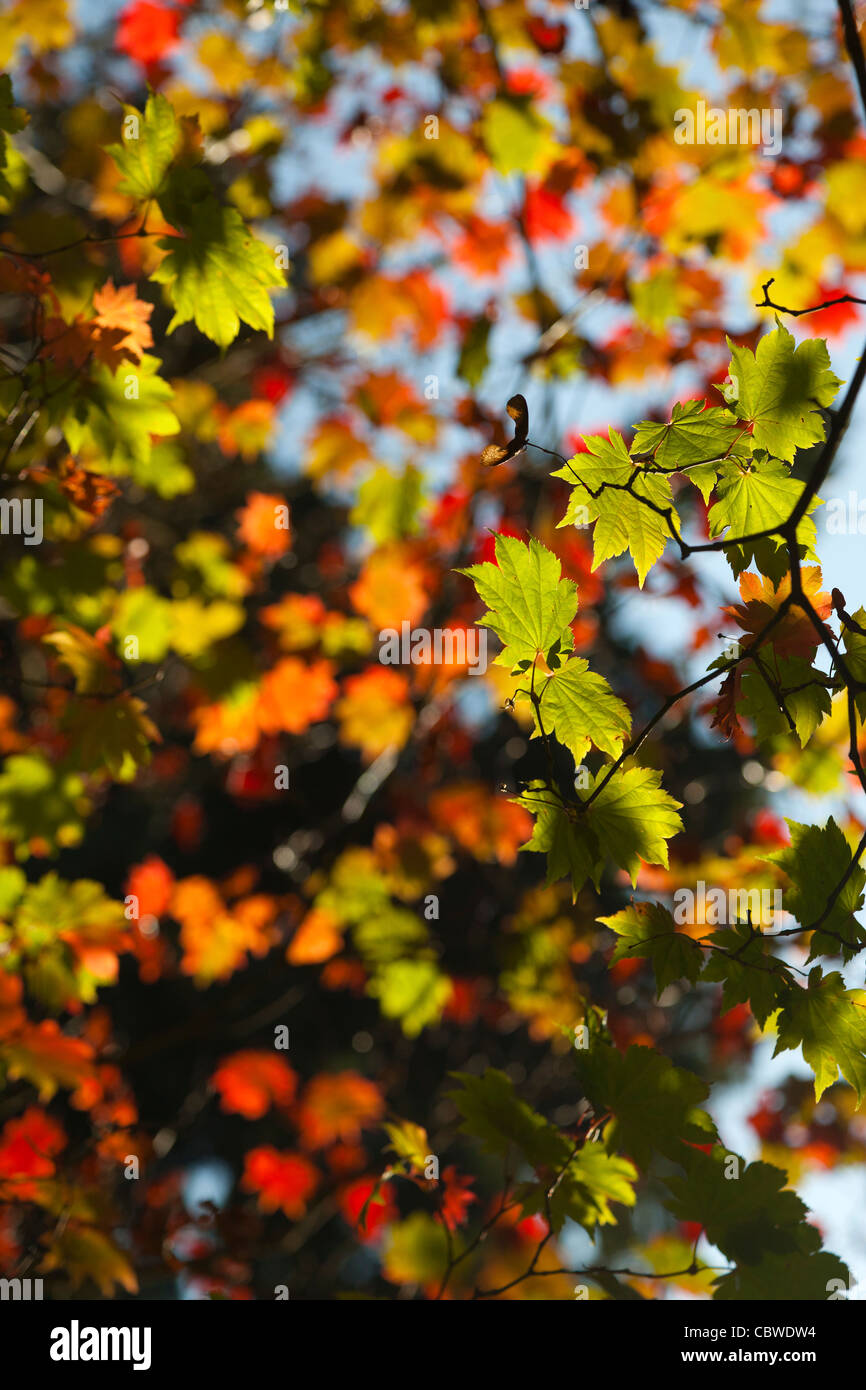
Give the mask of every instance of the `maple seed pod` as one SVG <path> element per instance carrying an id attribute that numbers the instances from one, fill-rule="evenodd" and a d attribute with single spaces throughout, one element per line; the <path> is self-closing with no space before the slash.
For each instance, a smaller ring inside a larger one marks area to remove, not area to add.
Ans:
<path id="1" fill-rule="evenodd" d="M 527 440 L 529 423 L 528 406 L 524 397 L 518 394 L 511 397 L 507 403 L 506 410 L 510 418 L 515 421 L 515 430 L 514 437 L 507 446 L 495 444 L 488 445 L 481 454 L 480 463 L 486 467 L 494 466 L 515 456 L 524 446 Z"/>
<path id="2" fill-rule="evenodd" d="M 506 408 L 508 414 L 515 422 L 515 439 L 526 440 L 528 434 L 529 422 L 528 404 L 522 394 L 516 394 L 509 399 Z"/>
<path id="3" fill-rule="evenodd" d="M 495 466 L 504 461 L 511 456 L 510 451 L 506 446 L 496 444 L 492 444 L 485 447 L 481 455 L 480 461 L 483 466 L 488 467 Z"/>

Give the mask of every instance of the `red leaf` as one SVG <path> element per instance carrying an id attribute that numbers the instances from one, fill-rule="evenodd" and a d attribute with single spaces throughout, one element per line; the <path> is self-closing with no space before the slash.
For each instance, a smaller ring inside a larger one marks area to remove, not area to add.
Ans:
<path id="1" fill-rule="evenodd" d="M 145 66 L 159 61 L 177 43 L 180 21 L 180 16 L 177 11 L 150 0 L 135 0 L 121 13 L 116 40 L 116 47 L 133 59 Z"/>

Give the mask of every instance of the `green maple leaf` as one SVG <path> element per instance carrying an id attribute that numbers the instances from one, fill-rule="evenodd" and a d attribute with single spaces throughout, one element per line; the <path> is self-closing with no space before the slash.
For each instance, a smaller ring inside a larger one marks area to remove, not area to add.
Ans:
<path id="1" fill-rule="evenodd" d="M 634 1207 L 636 1199 L 634 1185 L 638 1177 L 637 1170 L 629 1160 L 607 1153 L 600 1144 L 587 1144 L 572 1158 L 552 1186 L 548 1180 L 538 1183 L 521 1185 L 514 1194 L 521 1201 L 524 1216 L 549 1215 L 553 1232 L 559 1232 L 567 1219 L 575 1221 L 591 1234 L 598 1225 L 616 1224 L 616 1217 L 611 1208 L 612 1202 Z M 559 1166 L 566 1161 L 569 1148 L 565 1145 L 565 1156 Z"/>
<path id="2" fill-rule="evenodd" d="M 530 1165 L 539 1168 L 555 1168 L 564 1163 L 570 1151 L 568 1143 L 560 1131 L 519 1098 L 509 1077 L 500 1070 L 488 1068 L 481 1077 L 466 1073 L 451 1073 L 461 1085 L 461 1089 L 448 1093 L 462 1117 L 461 1131 L 478 1138 L 487 1152 L 506 1156 L 512 1147 L 516 1148 Z"/>
<path id="3" fill-rule="evenodd" d="M 561 562 L 555 554 L 533 538 L 527 544 L 516 538 L 498 535 L 495 539 L 496 563 L 484 562 L 458 571 L 472 579 L 478 594 L 489 610 L 480 620 L 481 625 L 491 628 L 503 643 L 503 650 L 495 659 L 495 663 L 514 669 L 520 662 L 530 666 L 539 654 L 545 655 L 558 643 L 560 651 L 573 649 L 573 637 L 569 625 L 576 615 L 578 603 L 576 586 L 572 580 L 561 578 Z"/>
<path id="4" fill-rule="evenodd" d="M 860 1105 L 866 1092 L 866 996 L 863 991 L 846 991 L 839 971 L 823 976 L 820 967 L 814 967 L 809 976 L 808 988 L 791 988 L 778 1017 L 778 1036 L 774 1054 L 802 1047 L 803 1056 L 815 1073 L 814 1085 L 816 1100 L 837 1080 L 839 1072 L 853 1087 Z"/>
<path id="5" fill-rule="evenodd" d="M 366 993 L 378 999 L 382 1015 L 398 1020 L 406 1037 L 417 1037 L 426 1026 L 439 1022 L 444 1007 L 452 993 L 451 980 L 443 974 L 434 960 L 428 959 L 393 960 L 377 968 L 367 986 Z"/>
<path id="6" fill-rule="evenodd" d="M 729 410 L 723 407 L 705 408 L 705 400 L 696 399 L 674 405 L 670 422 L 664 423 L 644 421 L 636 425 L 632 449 L 633 454 L 652 453 L 657 466 L 670 471 L 680 470 L 719 459 L 728 454 L 738 437 L 743 434 L 743 427 Z M 744 452 L 748 451 L 749 445 L 744 443 Z"/>
<path id="7" fill-rule="evenodd" d="M 596 436 L 583 437 L 589 454 L 576 456 L 563 468 L 552 474 L 574 484 L 565 515 L 558 525 L 562 526 L 594 522 L 593 545 L 593 571 L 605 560 L 629 551 L 642 587 L 649 571 L 663 552 L 671 534 L 664 517 L 655 509 L 670 510 L 674 526 L 677 520 L 669 478 L 663 475 L 644 472 L 631 459 L 621 435 L 610 429 L 609 440 Z"/>
<path id="8" fill-rule="evenodd" d="M 117 604 L 111 625 L 114 637 L 121 646 L 126 635 L 135 635 L 138 641 L 138 660 L 151 663 L 161 663 L 169 650 L 173 622 L 171 602 L 160 595 L 150 586 L 142 585 L 135 588 L 126 590 L 118 596 Z"/>
<path id="9" fill-rule="evenodd" d="M 489 351 L 488 342 L 493 325 L 491 319 L 484 313 L 470 321 L 463 338 L 456 371 L 473 389 L 477 388 L 484 375 L 489 362 Z"/>
<path id="10" fill-rule="evenodd" d="M 852 851 L 840 827 L 831 816 L 825 826 L 805 825 L 789 819 L 787 823 L 791 833 L 791 845 L 766 857 L 788 874 L 789 884 L 784 896 L 785 906 L 805 929 L 822 916 L 829 898 L 851 864 Z M 853 915 L 863 906 L 863 890 L 866 885 L 866 872 L 859 864 L 852 872 L 822 926 L 813 934 L 809 960 L 821 954 L 834 955 L 840 952 L 840 943 L 826 932 L 833 931 L 851 946 L 850 950 L 842 950 L 843 959 L 849 960 L 866 938 L 866 932 Z"/>
<path id="11" fill-rule="evenodd" d="M 677 812 L 681 805 L 660 788 L 661 774 L 651 769 L 635 768 L 615 772 L 583 811 L 552 800 L 553 794 L 540 783 L 531 784 L 529 800 L 514 799 L 535 813 L 537 818 L 531 838 L 521 849 L 547 853 L 547 883 L 570 876 L 574 899 L 589 877 L 598 888 L 606 854 L 629 873 L 634 885 L 642 862 L 668 864 L 667 840 L 683 828 Z M 589 783 L 591 793 L 603 782 L 605 773 L 599 772 Z M 549 802 L 540 801 L 534 793 L 550 798 Z"/>
<path id="12" fill-rule="evenodd" d="M 86 797 L 83 779 L 72 772 L 62 771 L 41 753 L 11 754 L 5 761 L 0 779 L 0 833 L 16 846 L 15 857 L 22 861 L 30 856 L 29 842 L 34 839 L 46 840 L 53 850 L 79 843 L 84 833 L 83 822 L 92 805 Z"/>
<path id="13" fill-rule="evenodd" d="M 360 486 L 356 504 L 350 515 L 350 524 L 363 526 L 378 545 L 409 536 L 417 532 L 420 525 L 418 515 L 423 495 L 423 478 L 419 469 L 410 464 L 400 476 L 385 466 L 377 467 Z"/>
<path id="14" fill-rule="evenodd" d="M 31 890 L 23 871 L 16 866 L 5 866 L 0 869 L 0 918 L 7 919 L 12 915 L 24 895 Z"/>
<path id="15" fill-rule="evenodd" d="M 729 1259 L 746 1264 L 758 1264 L 766 1254 L 789 1254 L 811 1250 L 819 1237 L 815 1229 L 806 1223 L 807 1208 L 795 1192 L 786 1188 L 787 1174 L 777 1167 L 763 1162 L 747 1164 L 737 1156 L 715 1148 L 709 1155 L 694 1149 L 682 1156 L 686 1177 L 672 1176 L 664 1179 L 673 1197 L 666 1205 L 678 1221 L 692 1222 L 702 1227 L 710 1243 L 718 1247 Z"/>
<path id="16" fill-rule="evenodd" d="M 667 986 L 684 977 L 696 984 L 703 963 L 702 952 L 696 941 L 678 930 L 669 911 L 659 903 L 637 902 L 630 905 L 614 915 L 597 919 L 616 933 L 618 938 L 611 963 L 640 956 L 652 961 L 657 983 L 657 993 L 661 994 Z"/>
<path id="17" fill-rule="evenodd" d="M 86 444 L 102 455 L 102 463 L 125 470 L 149 461 L 152 448 L 152 436 L 170 436 L 179 432 L 180 424 L 170 405 L 174 395 L 171 386 L 157 374 L 161 363 L 154 357 L 145 354 L 133 369 L 131 363 L 122 363 L 114 373 L 101 363 L 95 368 L 83 400 L 65 416 L 63 427 L 70 449 L 74 452 Z"/>
<path id="18" fill-rule="evenodd" d="M 530 173 L 538 171 L 546 161 L 546 153 L 553 150 L 550 122 L 533 111 L 526 99 L 508 98 L 490 101 L 485 104 L 482 122 L 482 138 L 494 166 L 501 175 L 515 172 Z"/>
<path id="19" fill-rule="evenodd" d="M 381 907 L 372 911 L 353 926 L 353 943 L 366 964 L 378 965 L 404 959 L 425 951 L 429 956 L 429 932 L 426 924 L 417 914 L 406 909 L 395 907 L 383 898 Z"/>
<path id="20" fill-rule="evenodd" d="M 591 744 L 615 758 L 619 755 L 623 741 L 629 735 L 631 720 L 627 706 L 615 695 L 604 678 L 588 670 L 588 661 L 573 657 L 551 675 L 539 692 L 540 715 L 546 733 L 551 733 L 571 751 L 576 763 L 580 763 Z M 536 733 L 541 734 L 535 709 Z"/>
<path id="21" fill-rule="evenodd" d="M 196 206 L 185 235 L 161 239 L 157 245 L 168 253 L 150 278 L 164 286 L 175 313 L 166 331 L 170 332 L 192 319 L 200 331 L 222 348 L 236 339 L 242 322 L 273 337 L 274 313 L 268 290 L 285 287 L 285 275 L 277 268 L 272 250 L 254 237 L 235 208 L 219 206 L 213 198 L 207 198 Z"/>
<path id="22" fill-rule="evenodd" d="M 801 747 L 805 747 L 826 716 L 831 713 L 832 701 L 829 691 L 816 677 L 822 675 L 801 658 L 788 658 L 778 662 L 777 669 L 781 678 L 781 685 L 785 704 L 791 715 Z"/>
<path id="23" fill-rule="evenodd" d="M 777 320 L 777 329 L 761 339 L 755 353 L 728 340 L 732 355 L 729 371 L 736 394 L 736 406 L 739 417 L 753 424 L 752 440 L 755 446 L 766 450 L 776 458 L 792 462 L 797 449 L 807 448 L 825 438 L 825 427 L 818 407 L 829 407 L 841 383 L 831 370 L 826 341 L 818 339 L 807 340 L 796 347 L 794 338 Z"/>
<path id="24" fill-rule="evenodd" d="M 0 74 L 0 195 L 9 196 L 13 192 L 4 173 L 7 160 L 7 134 L 14 134 L 24 128 L 29 121 L 29 115 L 21 108 L 15 106 L 11 79 L 8 74 Z"/>
<path id="25" fill-rule="evenodd" d="M 822 1250 L 784 1254 L 768 1254 L 757 1264 L 740 1267 L 716 1278 L 714 1300 L 757 1301 L 826 1301 L 834 1289 L 840 1286 L 850 1287 L 850 1273 L 846 1265 L 834 1254 Z"/>
<path id="26" fill-rule="evenodd" d="M 866 637 L 843 626 L 842 634 L 847 666 L 856 680 L 866 683 Z M 866 691 L 860 691 L 855 694 L 855 702 L 861 719 L 866 719 Z M 853 616 L 854 621 L 866 630 L 866 610 L 861 606 Z"/>
<path id="27" fill-rule="evenodd" d="M 151 762 L 151 743 L 159 741 L 159 732 L 147 715 L 144 702 L 124 693 L 109 701 L 98 700 L 82 702 L 71 705 L 64 720 L 64 728 L 70 738 L 76 765 L 86 772 L 106 770 L 115 781 L 133 782 L 139 768 Z"/>
<path id="28" fill-rule="evenodd" d="M 682 821 L 677 813 L 682 804 L 676 801 L 661 788 L 661 773 L 651 769 L 635 767 L 616 772 L 607 780 L 593 802 L 588 812 L 591 825 L 604 849 L 617 864 L 629 872 L 633 886 L 636 881 L 641 861 L 669 866 L 667 840 L 683 829 Z M 590 786 L 593 793 L 606 776 L 601 771 Z"/>
<path id="29" fill-rule="evenodd" d="M 639 1174 L 629 1160 L 606 1153 L 601 1145 L 589 1145 L 574 1153 L 574 1142 L 518 1097 L 512 1081 L 501 1071 L 489 1068 L 482 1077 L 461 1073 L 454 1073 L 462 1088 L 449 1094 L 463 1118 L 460 1130 L 480 1140 L 485 1151 L 505 1156 L 514 1149 L 541 1174 L 541 1181 L 522 1184 L 514 1191 L 526 1215 L 549 1212 L 553 1230 L 560 1231 L 566 1219 L 573 1219 L 590 1231 L 596 1226 L 615 1223 L 611 1202 L 632 1206 L 635 1202 L 634 1184 Z"/>
<path id="30" fill-rule="evenodd" d="M 81 932 L 85 940 L 93 942 L 112 938 L 126 926 L 123 904 L 106 896 L 103 886 L 93 880 L 83 879 L 67 882 L 52 872 L 45 875 L 38 884 L 29 885 L 16 915 L 15 923 L 16 931 L 34 945 L 40 945 L 73 931 Z"/>
<path id="31" fill-rule="evenodd" d="M 755 532 L 782 525 L 787 521 L 805 485 L 791 476 L 785 465 L 775 459 L 753 458 L 747 470 L 731 460 L 720 467 L 716 487 L 717 500 L 709 512 L 709 530 L 712 537 L 720 536 L 727 530 L 726 543 Z"/>
<path id="32" fill-rule="evenodd" d="M 737 1004 L 748 1004 L 762 1029 L 784 999 L 787 988 L 792 986 L 792 978 L 783 961 L 767 953 L 764 938 L 751 932 L 747 923 L 738 923 L 711 934 L 707 939 L 726 953 L 713 952 L 705 963 L 702 980 L 722 984 L 722 1011 L 726 1012 Z"/>
<path id="33" fill-rule="evenodd" d="M 443 1270 L 447 1268 L 450 1254 L 447 1229 L 425 1211 L 415 1211 L 404 1220 L 391 1223 L 388 1228 L 387 1242 L 384 1256 L 389 1268 L 400 1269 L 401 1277 L 408 1277 L 406 1272 L 411 1272 L 411 1281 L 426 1285 L 434 1285 L 442 1279 Z"/>
<path id="34" fill-rule="evenodd" d="M 829 691 L 817 678 L 822 674 L 801 657 L 784 658 L 774 657 L 770 648 L 764 648 L 759 656 L 766 676 L 756 663 L 751 663 L 743 670 L 739 686 L 740 696 L 737 702 L 737 712 L 755 720 L 757 742 L 763 742 L 789 730 L 789 726 L 776 695 L 769 682 L 777 686 L 790 716 L 802 748 L 806 745 L 832 707 Z"/>
<path id="35" fill-rule="evenodd" d="M 547 883 L 551 884 L 563 878 L 571 878 L 574 901 L 588 878 L 599 881 L 602 865 L 597 838 L 587 820 L 586 815 L 579 816 L 574 810 L 567 811 L 563 805 L 552 801 L 542 802 L 533 797 L 525 803 L 519 798 L 514 798 L 515 804 L 524 805 L 537 815 L 531 839 L 520 848 L 527 851 L 547 853 Z M 539 790 L 541 795 L 553 796 L 542 783 L 533 783 L 529 793 Z"/>
<path id="36" fill-rule="evenodd" d="M 175 440 L 163 439 L 154 442 L 149 457 L 133 461 L 125 471 L 139 487 L 155 492 L 159 497 L 170 500 L 176 496 L 192 492 L 196 485 L 196 476 L 184 460 L 184 451 Z M 121 471 L 115 463 L 115 471 Z"/>
<path id="37" fill-rule="evenodd" d="M 699 1107 L 709 1094 L 707 1085 L 692 1073 L 678 1067 L 653 1049 L 632 1045 L 624 1055 L 602 1040 L 594 1040 L 586 1051 L 575 1049 L 577 1071 L 586 1095 L 597 1115 L 612 1114 L 614 1123 L 606 1129 L 606 1146 L 609 1153 L 619 1149 L 632 1157 L 641 1169 L 647 1168 L 654 1151 L 678 1159 L 683 1149 L 683 1142 L 702 1144 L 714 1142 L 716 1135 L 715 1127 L 709 1115 Z"/>
<path id="38" fill-rule="evenodd" d="M 561 469 L 553 470 L 552 475 L 592 493 L 598 492 L 605 484 L 619 487 L 628 483 L 633 474 L 641 467 L 632 460 L 622 435 L 611 427 L 608 432 L 608 438 L 599 435 L 581 436 L 587 448 L 586 453 L 576 455 Z"/>
<path id="39" fill-rule="evenodd" d="M 133 106 L 125 106 L 123 144 L 113 144 L 106 147 L 106 151 L 116 163 L 123 176 L 118 185 L 118 190 L 143 201 L 156 197 L 162 189 L 166 174 L 180 145 L 181 129 L 174 111 L 168 99 L 160 93 L 149 95 L 143 115 Z"/>

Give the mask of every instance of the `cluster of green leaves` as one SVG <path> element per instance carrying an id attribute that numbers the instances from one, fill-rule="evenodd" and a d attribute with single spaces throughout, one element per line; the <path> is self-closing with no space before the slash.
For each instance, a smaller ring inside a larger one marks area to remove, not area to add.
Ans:
<path id="1" fill-rule="evenodd" d="M 629 711 L 604 678 L 590 670 L 587 660 L 571 655 L 574 643 L 570 625 L 578 609 L 577 585 L 561 576 L 560 560 L 534 538 L 527 544 L 512 537 L 496 536 L 495 560 L 466 568 L 488 610 L 481 622 L 497 634 L 504 647 L 494 660 L 528 683 L 515 685 L 512 700 L 531 702 L 535 735 L 546 741 L 553 737 L 573 755 L 576 765 L 592 747 L 606 756 L 607 768 L 587 779 L 589 797 L 564 798 L 555 787 L 537 782 L 521 800 L 538 814 L 534 832 L 525 848 L 547 854 L 548 882 L 570 875 L 575 897 L 588 878 L 598 885 L 608 857 L 629 872 L 634 883 L 640 860 L 668 865 L 667 840 L 681 829 L 680 804 L 661 789 L 659 774 L 650 769 L 619 767 L 622 746 L 632 727 Z"/>
<path id="2" fill-rule="evenodd" d="M 0 868 L 0 958 L 5 972 L 22 975 L 30 992 L 48 1010 L 59 1013 L 73 997 L 88 1003 L 96 1002 L 97 986 L 104 981 L 93 969 L 95 955 L 91 960 L 79 945 L 115 947 L 128 925 L 122 904 L 108 898 L 100 884 L 86 878 L 67 883 L 51 872 L 35 884 L 28 884 L 22 870 L 16 867 Z"/>
<path id="3" fill-rule="evenodd" d="M 594 523 L 594 566 L 627 551 L 642 584 L 672 538 L 689 554 L 670 481 L 676 474 L 698 489 L 709 510 L 710 548 L 723 551 L 736 578 L 753 562 L 763 580 L 749 575 L 744 608 L 730 610 L 745 631 L 739 650 L 711 663 L 706 680 L 724 675 L 725 719 L 750 718 L 759 743 L 789 729 L 804 747 L 832 708 L 832 695 L 866 670 L 859 614 L 844 633 L 848 673 L 834 668 L 829 678 L 812 664 L 821 641 L 835 655 L 834 638 L 822 635 L 818 570 L 791 580 L 801 560 L 814 560 L 816 487 L 793 476 L 795 456 L 825 439 L 823 416 L 839 386 L 823 341 L 795 342 L 779 323 L 752 351 L 734 344 L 722 407 L 695 400 L 675 407 L 669 422 L 638 424 L 630 450 L 619 433 L 585 439 L 586 449 L 554 474 L 573 485 L 562 525 Z M 781 1169 L 727 1155 L 702 1104 L 707 1085 L 649 1048 L 614 1049 L 598 1011 L 588 1010 L 585 1043 L 576 1049 L 578 1076 L 605 1143 L 570 1146 L 565 1136 L 519 1100 L 502 1074 L 463 1078 L 456 1100 L 467 1130 L 495 1153 L 513 1148 L 537 1176 L 519 1192 L 526 1211 L 543 1211 L 555 1230 L 567 1214 L 588 1228 L 610 1217 L 609 1200 L 633 1203 L 635 1171 L 605 1164 L 626 1158 L 645 1175 L 658 1169 L 671 1195 L 669 1209 L 679 1220 L 697 1223 L 733 1266 L 716 1281 L 716 1298 L 824 1298 L 829 1280 L 846 1274 L 837 1257 L 827 1254 Z M 548 882 L 569 877 L 575 897 L 589 879 L 598 890 L 609 860 L 636 881 L 642 863 L 668 865 L 668 842 L 682 827 L 678 804 L 663 790 L 661 772 L 633 762 L 629 712 L 604 679 L 571 653 L 578 595 L 553 554 L 537 542 L 498 536 L 495 561 L 466 569 L 487 609 L 481 620 L 503 643 L 496 660 L 520 680 L 511 699 L 531 702 L 536 737 L 570 750 L 577 764 L 592 749 L 600 764 L 570 795 L 553 775 L 533 782 L 516 799 L 537 817 L 526 849 L 546 853 Z M 786 908 L 797 925 L 768 935 L 747 916 L 715 929 L 680 930 L 666 905 L 641 900 L 599 920 L 617 936 L 610 964 L 639 957 L 652 961 L 658 994 L 680 981 L 721 985 L 723 1010 L 747 1003 L 760 1028 L 776 1027 L 776 1053 L 799 1048 L 813 1070 L 816 1099 L 842 1075 L 861 1102 L 866 1092 L 866 993 L 846 988 L 842 974 L 814 965 L 806 983 L 773 942 L 810 932 L 810 957 L 841 955 L 846 963 L 866 945 L 866 932 L 858 921 L 866 875 L 840 827 L 831 818 L 825 826 L 790 823 L 791 845 L 766 857 L 770 879 L 784 875 Z"/>
<path id="4" fill-rule="evenodd" d="M 785 525 L 806 486 L 790 473 L 797 450 L 806 450 L 825 437 L 820 408 L 830 406 L 840 383 L 831 370 L 826 343 L 813 339 L 798 345 L 777 319 L 777 330 L 762 338 L 755 353 L 728 340 L 732 355 L 727 382 L 719 385 L 727 405 L 706 408 L 702 399 L 675 405 L 669 423 L 645 421 L 636 426 L 631 449 L 616 430 L 609 431 L 609 440 L 586 436 L 587 455 L 578 454 L 553 474 L 573 484 L 566 512 L 559 526 L 574 525 L 576 518 L 593 523 L 594 566 L 628 551 L 642 585 L 670 539 L 680 536 L 680 521 L 670 481 L 677 474 L 698 489 L 705 503 L 715 496 L 709 514 L 710 536 L 725 538 L 725 552 L 736 575 L 753 560 L 761 572 L 777 579 L 786 569 L 783 538 L 777 535 L 754 540 L 746 538 Z M 819 504 L 813 497 L 796 535 L 805 555 L 814 559 L 815 527 L 808 514 Z"/>
<path id="5" fill-rule="evenodd" d="M 161 94 L 150 95 L 143 114 L 127 106 L 123 142 L 108 147 L 123 176 L 119 189 L 146 206 L 155 201 L 164 217 L 180 234 L 160 239 L 158 246 L 168 253 L 151 278 L 164 287 L 175 312 L 167 332 L 192 320 L 201 333 L 225 349 L 238 335 L 241 322 L 273 336 L 274 314 L 269 291 L 285 286 L 285 276 L 277 265 L 274 252 L 251 234 L 235 207 L 221 205 L 205 172 L 182 157 L 183 131 L 170 102 Z"/>
<path id="6" fill-rule="evenodd" d="M 461 1087 L 450 1095 L 463 1118 L 461 1129 L 479 1140 L 486 1152 L 506 1158 L 516 1156 L 535 1173 L 533 1179 L 521 1182 L 513 1193 L 524 1215 L 542 1214 L 556 1233 L 569 1218 L 591 1233 L 596 1226 L 615 1222 L 611 1202 L 633 1207 L 638 1173 L 633 1163 L 598 1144 L 576 1145 L 565 1134 L 517 1096 L 512 1081 L 501 1071 L 489 1068 L 481 1077 L 463 1073 L 456 1075 Z"/>
<path id="7" fill-rule="evenodd" d="M 438 1022 L 453 990 L 449 979 L 439 965 L 438 954 L 426 917 L 403 901 L 396 900 L 386 879 L 363 850 L 342 853 L 314 899 L 313 908 L 328 915 L 343 930 L 350 930 L 352 943 L 367 972 L 366 993 L 377 1000 L 383 1016 L 398 1021 L 407 1037 L 416 1037 L 424 1028 Z"/>
<path id="8" fill-rule="evenodd" d="M 848 1270 L 837 1256 L 821 1250 L 820 1234 L 808 1221 L 805 1203 L 786 1187 L 786 1173 L 771 1164 L 747 1161 L 723 1148 L 712 1119 L 703 1106 L 710 1088 L 691 1072 L 678 1067 L 653 1049 L 633 1045 L 624 1054 L 612 1045 L 599 1011 L 591 1008 L 575 1052 L 577 1079 L 591 1108 L 592 1128 L 575 1141 L 520 1099 L 506 1074 L 492 1069 L 481 1076 L 458 1074 L 460 1088 L 451 1095 L 462 1117 L 462 1130 L 479 1141 L 484 1150 L 518 1167 L 518 1180 L 508 1196 L 527 1215 L 540 1214 L 555 1234 L 569 1218 L 594 1236 L 597 1228 L 617 1221 L 613 1205 L 635 1206 L 640 1175 L 656 1177 L 667 1190 L 666 1208 L 676 1220 L 696 1224 L 729 1263 L 714 1279 L 716 1299 L 822 1300 L 838 1278 L 847 1283 Z M 579 1272 L 596 1281 L 609 1298 L 635 1298 L 634 1290 L 613 1277 L 617 1271 L 591 1266 Z M 698 1274 L 703 1265 L 692 1255 L 691 1273 Z"/>
<path id="9" fill-rule="evenodd" d="M 61 478 L 46 470 L 42 483 L 46 541 L 62 552 L 63 564 L 47 564 L 28 551 L 11 560 L 2 577 L 2 595 L 15 614 L 51 616 L 58 628 L 45 638 L 76 683 L 62 718 L 69 753 L 57 768 L 36 752 L 8 758 L 0 783 L 0 825 L 25 855 L 34 839 L 54 848 L 77 842 L 88 807 L 81 775 L 131 782 L 160 737 L 142 702 L 131 694 L 110 651 L 91 634 L 107 628 L 130 667 L 162 662 L 170 651 L 191 665 L 208 664 L 213 689 L 221 691 L 215 648 L 242 628 L 248 581 L 228 558 L 229 542 L 221 535 L 196 532 L 176 547 L 174 574 L 167 575 L 171 598 L 149 585 L 125 587 L 121 539 L 91 531 L 93 516 L 72 506 Z M 80 277 L 18 271 L 20 284 L 29 294 L 38 340 L 30 360 L 0 382 L 0 407 L 8 412 L 12 441 L 21 411 L 32 407 L 26 453 L 11 460 L 26 481 L 28 458 L 53 457 L 65 444 L 79 479 L 121 479 L 166 499 L 192 490 L 196 481 L 185 455 L 207 431 L 195 418 L 196 393 L 209 388 L 165 380 L 160 358 L 140 348 L 150 343 L 149 306 L 128 287 L 108 290 L 123 328 L 108 329 L 106 342 L 113 345 L 129 328 L 131 347 L 101 354 L 95 312 L 98 271 L 87 265 Z M 169 333 L 190 320 L 224 352 L 246 325 L 273 337 L 274 311 L 271 295 L 287 283 L 276 252 L 253 234 L 235 207 L 224 204 L 200 158 L 201 133 L 192 118 L 179 118 L 164 94 L 150 94 L 143 111 L 127 105 L 122 120 L 122 141 L 107 148 L 122 175 L 117 189 L 137 204 L 138 230 L 120 235 L 150 237 L 146 224 L 154 208 L 174 230 L 155 242 L 163 255 L 149 277 L 174 309 Z M 7 77 L 0 88 L 0 174 L 9 151 L 4 133 L 20 130 L 26 114 L 14 107 Z M 89 236 L 57 246 L 64 233 L 48 226 L 45 263 L 56 270 Z M 246 676 L 258 677 L 252 661 Z"/>

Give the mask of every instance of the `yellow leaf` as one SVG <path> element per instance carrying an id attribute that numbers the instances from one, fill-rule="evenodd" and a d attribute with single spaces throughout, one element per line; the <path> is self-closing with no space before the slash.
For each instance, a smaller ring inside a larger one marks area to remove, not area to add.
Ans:
<path id="1" fill-rule="evenodd" d="M 132 1295 L 138 1291 L 137 1278 L 128 1260 L 101 1230 L 72 1220 L 66 1226 L 59 1226 L 60 1234 L 46 1237 L 50 1242 L 49 1250 L 40 1266 L 42 1273 L 60 1269 L 70 1278 L 73 1288 L 78 1288 L 89 1278 L 96 1284 L 105 1298 L 113 1297 L 115 1283 Z"/>
<path id="2" fill-rule="evenodd" d="M 81 694 L 105 694 L 116 688 L 111 655 L 102 644 L 79 627 L 70 624 L 64 629 L 49 633 L 43 639 L 44 643 L 55 648 L 59 658 L 74 676 L 76 691 Z"/>

